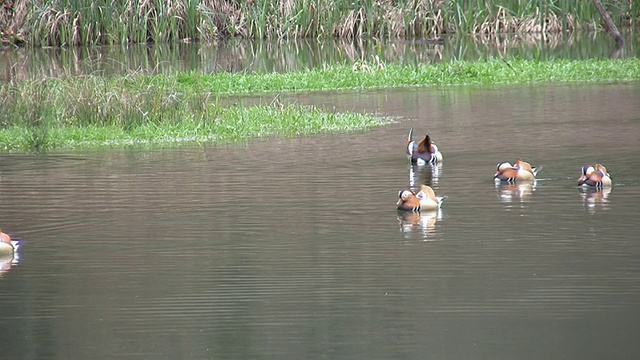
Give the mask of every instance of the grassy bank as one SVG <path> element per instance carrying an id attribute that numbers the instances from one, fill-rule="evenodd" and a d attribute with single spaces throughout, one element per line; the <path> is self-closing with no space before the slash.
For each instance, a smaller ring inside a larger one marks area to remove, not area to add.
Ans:
<path id="1" fill-rule="evenodd" d="M 290 73 L 226 73 L 203 74 L 195 72 L 185 73 L 177 73 L 162 77 L 139 76 L 125 79 L 125 86 L 134 89 L 142 89 L 152 86 L 184 92 L 209 92 L 219 94 L 245 94 L 261 92 L 282 92 L 318 90 L 355 89 L 408 86 L 448 85 L 516 84 L 537 82 L 602 81 L 640 80 L 640 59 L 610 60 L 589 60 L 581 61 L 559 60 L 544 61 L 509 59 L 511 60 L 492 59 L 478 62 L 458 61 L 444 63 L 411 65 L 389 64 L 379 64 L 375 61 L 358 63 L 351 65 L 341 65 Z"/>
<path id="2" fill-rule="evenodd" d="M 385 38 L 408 37 L 428 37 L 448 33 L 546 33 L 601 28 L 601 19 L 592 2 L 583 0 L 549 0 L 545 1 L 497 0 L 482 1 L 372 0 L 342 0 L 332 1 L 310 0 L 299 1 L 287 0 L 276 1 L 270 0 L 206 0 L 146 1 L 122 0 L 117 1 L 43 0 L 8 0 L 0 9 L 0 39 L 6 43 L 25 42 L 34 46 L 78 45 L 184 41 L 207 41 L 215 38 L 230 37 L 263 38 L 313 38 L 329 36 L 346 38 L 369 37 Z M 640 17 L 640 8 L 632 1 L 610 1 L 607 8 L 616 24 L 622 28 L 635 26 L 634 22 Z"/>
<path id="3" fill-rule="evenodd" d="M 359 130 L 381 125 L 381 120 L 367 114 L 330 113 L 311 107 L 276 104 L 248 107 L 239 106 L 223 107 L 206 95 L 167 92 L 160 88 L 151 86 L 144 90 L 128 90 L 121 87 L 124 79 L 108 80 L 101 78 L 76 78 L 64 80 L 50 80 L 22 83 L 16 87 L 5 86 L 0 91 L 0 107 L 4 109 L 0 117 L 0 151 L 44 151 L 58 149 L 164 145 L 175 143 L 215 141 L 220 142 L 242 141 L 251 138 L 274 136 L 289 137 L 298 135 Z"/>
<path id="4" fill-rule="evenodd" d="M 412 66 L 393 64 L 359 63 L 291 73 L 225 73 L 202 74 L 194 72 L 152 76 L 140 75 L 109 78 L 96 76 L 74 77 L 23 82 L 3 85 L 0 90 L 0 149 L 12 151 L 41 150 L 77 147 L 118 146 L 129 144 L 166 143 L 181 141 L 228 141 L 272 135 L 283 136 L 364 129 L 382 123 L 371 116 L 359 114 L 336 114 L 323 112 L 319 109 L 277 104 L 253 107 L 223 107 L 215 99 L 221 95 L 387 87 L 468 84 L 503 84 L 581 81 L 640 81 L 640 59 L 572 61 L 562 60 L 546 61 L 493 59 L 479 62 L 457 62 Z"/>

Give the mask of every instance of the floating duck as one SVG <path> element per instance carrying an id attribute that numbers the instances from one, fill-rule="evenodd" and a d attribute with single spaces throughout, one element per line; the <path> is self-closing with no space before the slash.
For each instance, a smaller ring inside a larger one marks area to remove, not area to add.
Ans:
<path id="1" fill-rule="evenodd" d="M 420 190 L 417 194 L 410 190 L 403 190 L 399 191 L 399 198 L 397 205 L 398 210 L 417 212 L 422 211 L 430 211 L 439 209 L 444 201 L 444 197 L 440 197 L 436 196 L 434 191 L 430 186 L 422 185 Z"/>
<path id="2" fill-rule="evenodd" d="M 407 137 L 407 143 L 406 154 L 412 164 L 422 165 L 431 164 L 435 165 L 443 163 L 443 157 L 436 144 L 432 142 L 430 136 L 426 133 L 424 138 L 417 142 L 412 139 L 413 133 L 413 128 L 411 128 Z"/>
<path id="3" fill-rule="evenodd" d="M 583 166 L 581 170 L 582 174 L 578 180 L 578 185 L 580 186 L 596 188 L 611 187 L 612 185 L 612 181 L 610 176 L 607 170 L 603 165 L 599 164 L 592 165 L 587 165 Z"/>
<path id="4" fill-rule="evenodd" d="M 20 245 L 20 241 L 12 240 L 10 236 L 0 230 L 0 255 L 7 255 L 12 254 L 17 251 Z"/>
<path id="5" fill-rule="evenodd" d="M 542 167 L 532 167 L 528 162 L 518 159 L 514 165 L 513 165 L 508 162 L 502 162 L 497 164 L 497 170 L 494 176 L 494 180 L 497 182 L 505 182 L 528 181 L 534 181 L 537 174 Z"/>

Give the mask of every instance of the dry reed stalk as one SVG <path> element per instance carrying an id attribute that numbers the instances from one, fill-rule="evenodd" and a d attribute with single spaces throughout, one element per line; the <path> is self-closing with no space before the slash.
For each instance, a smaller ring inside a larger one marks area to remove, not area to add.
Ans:
<path id="1" fill-rule="evenodd" d="M 72 45 L 80 45 L 81 43 L 81 36 L 79 22 L 79 18 L 80 17 L 76 16 L 73 21 L 73 26 L 72 24 L 73 32 L 73 33 L 71 41 Z"/>
<path id="2" fill-rule="evenodd" d="M 405 36 L 407 30 L 405 24 L 403 17 L 403 13 L 401 9 L 396 9 L 388 13 L 388 20 L 391 25 L 391 32 L 389 35 L 390 37 L 392 32 L 395 38 L 401 38 Z"/>
<path id="3" fill-rule="evenodd" d="M 550 29 L 550 33 L 556 33 L 561 32 L 563 31 L 563 27 L 562 22 L 559 17 L 555 14 L 552 13 L 547 15 L 548 23 L 548 28 Z"/>
<path id="4" fill-rule="evenodd" d="M 295 5 L 295 1 L 293 0 L 279 0 L 279 8 L 280 16 L 284 19 L 288 19 L 291 15 L 293 11 L 293 9 Z"/>
<path id="5" fill-rule="evenodd" d="M 316 4 L 312 1 L 309 5 L 308 12 L 308 16 L 310 20 L 307 27 L 304 31 L 301 30 L 300 36 L 304 38 L 306 38 L 310 37 L 312 33 L 312 29 L 316 26 L 317 12 Z"/>
<path id="6" fill-rule="evenodd" d="M 569 13 L 568 13 L 566 14 L 565 15 L 566 29 L 567 31 L 572 32 L 576 30 L 576 25 L 573 16 Z"/>
<path id="7" fill-rule="evenodd" d="M 345 38 L 354 38 L 354 30 L 357 24 L 361 22 L 361 15 L 362 10 L 361 9 L 357 11 L 351 10 L 347 13 L 346 17 L 342 20 L 337 22 L 334 26 L 333 32 L 334 36 Z"/>
<path id="8" fill-rule="evenodd" d="M 446 30 L 444 24 L 444 17 L 441 9 L 438 9 L 438 10 L 432 18 L 433 25 L 430 29 L 429 33 L 427 34 L 434 35 L 440 34 L 446 32 Z"/>
<path id="9" fill-rule="evenodd" d="M 27 6 L 28 0 L 18 0 L 13 3 L 12 12 L 12 16 L 11 21 L 9 27 L 9 31 L 14 35 L 20 35 L 21 38 L 24 31 L 23 27 L 25 19 L 27 14 Z"/>

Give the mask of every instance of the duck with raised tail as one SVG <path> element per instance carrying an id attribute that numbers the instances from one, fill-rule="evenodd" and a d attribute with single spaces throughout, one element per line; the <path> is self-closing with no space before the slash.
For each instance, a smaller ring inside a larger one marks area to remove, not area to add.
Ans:
<path id="1" fill-rule="evenodd" d="M 426 211 L 431 211 L 440 209 L 445 197 L 437 196 L 432 188 L 426 185 L 422 185 L 420 190 L 417 194 L 410 190 L 401 190 L 398 195 L 399 199 L 397 205 L 398 210 L 415 212 Z"/>
<path id="2" fill-rule="evenodd" d="M 423 165 L 430 164 L 435 165 L 443 163 L 443 156 L 436 144 L 432 142 L 430 137 L 427 133 L 422 140 L 416 142 L 412 139 L 413 135 L 413 128 L 411 128 L 407 137 L 407 141 L 406 154 L 412 164 Z"/>
<path id="3" fill-rule="evenodd" d="M 497 164 L 497 170 L 494 176 L 494 180 L 497 182 L 503 182 L 534 181 L 538 173 L 541 169 L 541 167 L 533 167 L 528 163 L 518 158 L 514 166 L 508 162 L 502 162 Z"/>
<path id="4" fill-rule="evenodd" d="M 579 186 L 594 188 L 603 188 L 612 186 L 612 182 L 611 177 L 607 170 L 603 165 L 599 164 L 592 165 L 586 165 L 581 168 L 581 175 L 577 182 Z"/>

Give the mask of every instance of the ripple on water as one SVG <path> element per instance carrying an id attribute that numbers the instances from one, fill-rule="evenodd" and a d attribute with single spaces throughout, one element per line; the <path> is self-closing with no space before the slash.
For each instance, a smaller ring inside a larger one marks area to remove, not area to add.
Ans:
<path id="1" fill-rule="evenodd" d="M 611 107 L 638 87 L 533 87 L 378 91 L 359 98 L 363 107 L 403 118 L 402 122 L 364 133 L 315 136 L 290 140 L 266 139 L 238 145 L 148 150 L 134 149 L 79 153 L 75 155 L 3 156 L 0 192 L 4 207 L 2 228 L 24 239 L 21 262 L 0 276 L 0 323 L 11 326 L 6 354 L 13 358 L 33 350 L 59 358 L 255 358 L 267 356 L 281 358 L 368 358 L 419 357 L 428 352 L 438 358 L 531 358 L 533 353 L 549 358 L 561 353 L 604 355 L 598 358 L 631 358 L 626 354 L 636 354 L 637 304 L 640 297 L 640 246 L 636 239 L 638 189 L 630 169 L 637 155 L 624 146 L 637 143 L 637 122 L 628 120 L 640 112 L 636 100 Z M 436 174 L 409 167 L 401 146 L 408 126 L 432 133 L 446 159 Z M 395 210 L 398 190 L 430 182 L 437 193 L 448 197 L 438 213 L 402 214 Z M 535 186 L 495 186 L 492 180 L 496 162 L 518 157 L 545 166 Z M 610 192 L 583 192 L 574 185 L 581 165 L 599 160 L 607 165 L 617 183 Z M 331 103 L 342 109 L 354 105 L 352 92 L 300 96 L 299 101 Z M 601 117 L 614 111 L 611 126 L 601 127 Z M 614 347 L 620 356 L 605 356 Z M 618 138 L 618 147 L 606 140 Z"/>

